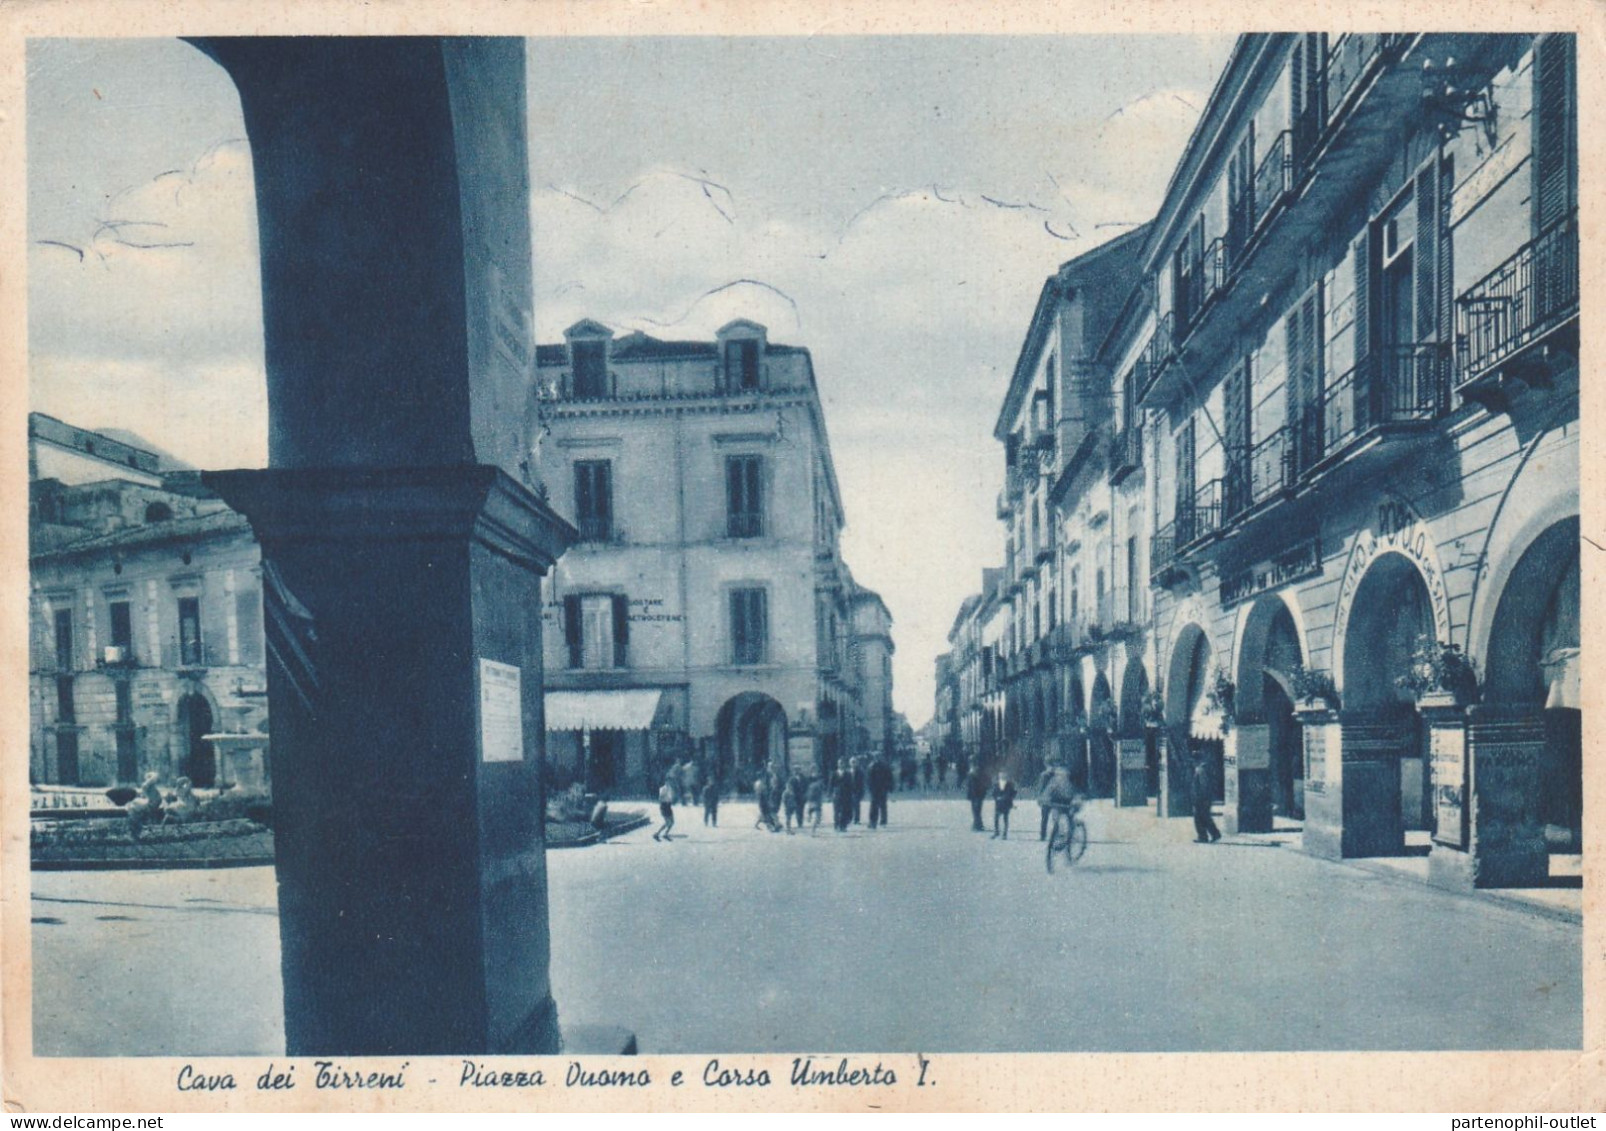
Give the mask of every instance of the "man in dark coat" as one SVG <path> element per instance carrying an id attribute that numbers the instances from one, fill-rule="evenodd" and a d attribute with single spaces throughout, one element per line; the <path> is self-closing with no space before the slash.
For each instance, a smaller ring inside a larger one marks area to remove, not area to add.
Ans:
<path id="1" fill-rule="evenodd" d="M 887 824 L 888 798 L 894 784 L 892 769 L 884 756 L 878 756 L 871 764 L 868 774 L 868 786 L 871 798 L 869 821 L 869 827 L 873 829 Z"/>
<path id="2" fill-rule="evenodd" d="M 1197 843 L 1212 843 L 1220 840 L 1222 835 L 1212 819 L 1212 791 L 1209 771 L 1203 756 L 1194 759 L 1191 785 Z"/>
<path id="3" fill-rule="evenodd" d="M 862 803 L 867 789 L 867 779 L 862 757 L 854 757 L 851 761 L 851 781 L 853 793 L 852 824 L 860 824 L 862 816 Z"/>
<path id="4" fill-rule="evenodd" d="M 973 761 L 965 781 L 967 796 L 970 802 L 973 820 L 972 831 L 981 832 L 986 831 L 982 819 L 983 806 L 989 790 L 989 781 L 987 776 L 982 770 L 979 762 Z"/>
<path id="5" fill-rule="evenodd" d="M 851 773 L 847 767 L 839 767 L 836 772 L 836 777 L 834 785 L 833 810 L 835 828 L 839 833 L 846 831 L 851 819 L 854 802 L 854 794 Z"/>

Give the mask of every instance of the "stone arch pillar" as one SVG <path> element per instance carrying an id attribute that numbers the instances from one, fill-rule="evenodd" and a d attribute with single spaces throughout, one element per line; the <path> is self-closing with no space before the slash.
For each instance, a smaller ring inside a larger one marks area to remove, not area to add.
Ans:
<path id="1" fill-rule="evenodd" d="M 299 37 L 195 40 L 236 82 L 253 155 L 260 234 L 269 414 L 269 470 L 206 473 L 203 480 L 250 520 L 262 550 L 287 1051 L 293 1055 L 552 1053 L 559 1049 L 556 1008 L 550 995 L 542 779 L 544 749 L 539 580 L 575 534 L 531 489 L 525 423 L 532 344 L 523 42 L 517 40 Z"/>

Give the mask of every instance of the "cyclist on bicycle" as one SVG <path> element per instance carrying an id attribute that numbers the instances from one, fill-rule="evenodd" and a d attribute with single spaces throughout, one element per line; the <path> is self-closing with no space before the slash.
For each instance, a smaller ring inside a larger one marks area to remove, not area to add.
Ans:
<path id="1" fill-rule="evenodd" d="M 1049 822 L 1056 810 L 1063 812 L 1068 820 L 1077 816 L 1082 806 L 1082 799 L 1071 779 L 1068 767 L 1063 762 L 1054 762 L 1047 767 L 1039 786 L 1039 798 Z"/>

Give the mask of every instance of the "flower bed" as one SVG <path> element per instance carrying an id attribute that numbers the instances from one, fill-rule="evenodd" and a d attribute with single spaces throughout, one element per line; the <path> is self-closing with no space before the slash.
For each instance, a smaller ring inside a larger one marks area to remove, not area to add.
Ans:
<path id="1" fill-rule="evenodd" d="M 30 833 L 31 860 L 33 869 L 207 867 L 271 864 L 274 858 L 272 832 L 255 821 L 240 819 L 146 826 L 135 840 L 126 820 L 111 818 L 31 822 Z"/>

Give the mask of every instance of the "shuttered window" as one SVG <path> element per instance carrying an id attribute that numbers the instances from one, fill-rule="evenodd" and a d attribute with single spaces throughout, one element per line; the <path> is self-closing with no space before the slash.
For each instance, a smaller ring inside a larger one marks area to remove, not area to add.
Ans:
<path id="1" fill-rule="evenodd" d="M 575 507 L 578 527 L 582 541 L 610 541 L 613 535 L 612 518 L 611 460 L 583 460 L 574 463 Z"/>
<path id="2" fill-rule="evenodd" d="M 1176 484 L 1176 537 L 1178 545 L 1192 540 L 1194 528 L 1195 484 L 1195 421 L 1191 416 L 1177 435 Z"/>
<path id="3" fill-rule="evenodd" d="M 1577 207 L 1576 85 L 1575 36 L 1571 34 L 1552 34 L 1539 39 L 1535 51 L 1535 170 L 1534 213 L 1536 231 L 1543 231 L 1565 217 Z"/>
<path id="4" fill-rule="evenodd" d="M 582 399 L 602 398 L 608 396 L 608 378 L 606 360 L 607 342 L 599 340 L 571 342 L 573 369 L 573 396 Z"/>
<path id="5" fill-rule="evenodd" d="M 1225 506 L 1228 514 L 1237 514 L 1247 506 L 1249 501 L 1248 465 L 1250 444 L 1249 411 L 1249 382 L 1247 378 L 1247 361 L 1242 361 L 1229 372 L 1223 388 L 1224 403 L 1225 483 Z"/>
<path id="6" fill-rule="evenodd" d="M 1310 289 L 1298 302 L 1286 320 L 1287 350 L 1287 374 L 1286 399 L 1287 419 L 1295 448 L 1295 466 L 1303 472 L 1320 460 L 1324 447 L 1323 424 L 1323 399 L 1321 290 L 1319 284 Z"/>
<path id="7" fill-rule="evenodd" d="M 765 590 L 760 588 L 733 589 L 730 593 L 730 610 L 732 662 L 738 665 L 762 664 L 766 661 L 767 643 L 767 595 Z"/>
<path id="8" fill-rule="evenodd" d="M 761 537 L 764 533 L 763 514 L 762 458 L 758 456 L 733 456 L 726 459 L 727 513 L 727 536 L 733 538 Z"/>

